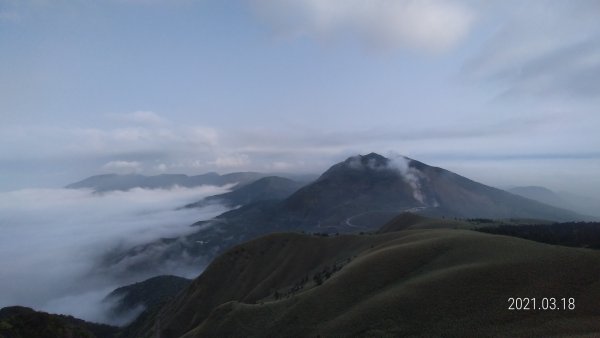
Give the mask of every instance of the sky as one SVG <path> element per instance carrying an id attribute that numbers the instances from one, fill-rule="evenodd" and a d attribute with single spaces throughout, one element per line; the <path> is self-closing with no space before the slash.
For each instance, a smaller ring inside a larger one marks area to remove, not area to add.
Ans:
<path id="1" fill-rule="evenodd" d="M 600 101 L 600 2 L 593 0 L 558 1 L 326 0 L 236 1 L 182 0 L 0 0 L 0 192 L 28 188 L 57 188 L 91 175 L 111 172 L 152 174 L 254 171 L 318 173 L 351 155 L 372 152 L 402 154 L 494 186 L 538 185 L 595 197 L 600 196 L 600 116 L 597 111 Z"/>

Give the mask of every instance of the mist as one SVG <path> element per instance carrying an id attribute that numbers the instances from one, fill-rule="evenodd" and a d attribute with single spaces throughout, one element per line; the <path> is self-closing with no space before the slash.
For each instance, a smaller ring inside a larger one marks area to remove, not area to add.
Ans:
<path id="1" fill-rule="evenodd" d="M 104 256 L 117 248 L 127 248 L 165 238 L 184 236 L 198 229 L 190 226 L 196 221 L 210 219 L 227 210 L 223 205 L 215 204 L 193 209 L 178 209 L 183 205 L 197 201 L 207 196 L 227 192 L 232 185 L 220 187 L 210 186 L 150 190 L 137 188 L 127 191 L 118 191 L 99 194 L 88 190 L 56 189 L 27 189 L 0 193 L 0 256 L 4 258 L 0 264 L 0 307 L 21 305 L 53 313 L 69 314 L 84 319 L 99 322 L 110 322 L 105 310 L 109 305 L 102 301 L 109 292 L 118 287 L 150 277 L 147 271 L 143 274 L 133 271 L 125 275 L 119 269 L 101 268 L 97 265 Z M 202 266 L 175 266 L 165 262 L 156 263 L 155 273 L 193 276 L 203 270 Z"/>

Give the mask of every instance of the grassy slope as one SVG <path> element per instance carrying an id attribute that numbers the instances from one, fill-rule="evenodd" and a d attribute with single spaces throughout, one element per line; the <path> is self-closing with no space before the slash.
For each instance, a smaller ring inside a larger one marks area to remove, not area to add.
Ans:
<path id="1" fill-rule="evenodd" d="M 386 236 L 381 237 L 345 235 L 331 238 L 297 234 L 273 234 L 237 246 L 217 258 L 191 286 L 175 300 L 162 309 L 159 316 L 162 335 L 166 337 L 177 337 L 199 324 L 207 317 L 214 308 L 226 302 L 236 300 L 248 303 L 254 303 L 266 298 L 271 298 L 276 290 L 284 291 L 307 276 L 311 279 L 315 272 L 325 267 L 352 257 L 367 249 L 371 245 L 384 241 Z M 153 331 L 147 331 L 151 335 Z"/>
<path id="2" fill-rule="evenodd" d="M 413 230 L 381 235 L 363 237 L 376 243 L 373 248 L 369 248 L 322 285 L 304 291 L 290 298 L 256 305 L 235 301 L 220 305 L 186 337 L 226 336 L 383 336 L 431 335 L 458 336 L 523 336 L 580 335 L 600 331 L 600 309 L 597 305 L 600 295 L 600 253 L 589 250 L 551 246 L 509 237 L 482 234 L 469 231 L 468 230 Z M 574 297 L 577 301 L 576 311 L 540 311 L 518 312 L 507 310 L 507 297 Z"/>
<path id="3" fill-rule="evenodd" d="M 423 227 L 459 227 L 465 223 L 447 220 L 433 220 L 418 216 L 404 215 L 391 222 L 383 233 L 372 235 L 346 235 L 327 238 L 296 234 L 274 234 L 238 246 L 217 258 L 201 276 L 180 296 L 161 310 L 157 320 L 147 321 L 142 335 L 149 336 L 155 334 L 158 322 L 163 337 L 179 337 L 187 332 L 187 337 L 220 336 L 357 336 L 440 335 L 451 336 L 494 335 L 578 335 L 600 331 L 600 309 L 596 304 L 600 297 L 600 253 L 595 251 L 552 246 L 514 238 L 453 229 L 417 230 L 398 230 Z M 539 312 L 516 312 L 507 310 L 507 297 L 576 297 L 576 311 Z M 346 265 L 318 287 L 311 277 L 316 273 L 341 262 Z M 283 294 L 308 275 L 309 281 L 301 290 L 277 300 L 272 296 L 276 290 Z"/>

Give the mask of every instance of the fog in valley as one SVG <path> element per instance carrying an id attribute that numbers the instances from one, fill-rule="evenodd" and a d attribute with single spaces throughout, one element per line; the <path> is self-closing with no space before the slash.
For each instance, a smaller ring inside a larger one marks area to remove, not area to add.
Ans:
<path id="1" fill-rule="evenodd" d="M 215 204 L 193 209 L 178 209 L 183 205 L 197 201 L 207 196 L 226 192 L 228 187 L 201 186 L 194 188 L 180 188 L 148 190 L 138 188 L 127 191 L 117 191 L 98 194 L 86 189 L 27 189 L 0 193 L 0 255 L 3 259 L 0 287 L 3 291 L 0 300 L 0 308 L 11 305 L 23 305 L 54 313 L 63 313 L 94 321 L 106 321 L 102 299 L 115 288 L 150 277 L 151 272 L 130 272 L 125 276 L 120 266 L 100 268 L 99 263 L 104 255 L 116 249 L 123 249 L 150 242 L 160 238 L 182 236 L 198 229 L 189 225 L 197 221 L 209 219 L 225 211 L 225 207 Z M 194 278 L 204 266 L 187 266 L 183 260 L 177 264 L 157 263 L 154 274 L 173 274 Z"/>

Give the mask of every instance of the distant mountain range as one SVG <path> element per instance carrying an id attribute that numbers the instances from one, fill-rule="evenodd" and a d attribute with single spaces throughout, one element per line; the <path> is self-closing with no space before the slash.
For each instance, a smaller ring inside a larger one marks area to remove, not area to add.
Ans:
<path id="1" fill-rule="evenodd" d="M 419 211 L 427 215 L 454 217 L 519 218 L 531 218 L 564 221 L 586 218 L 568 210 L 576 210 L 582 214 L 596 214 L 597 201 L 562 193 L 558 194 L 544 187 L 531 186 L 509 188 L 507 192 L 530 199 L 524 200 L 507 195 L 504 191 L 480 184 L 441 168 L 432 167 L 407 157 L 389 159 L 374 153 L 362 156 L 355 156 L 333 166 L 319 177 L 318 181 L 292 196 L 300 187 L 316 180 L 316 176 L 284 173 L 277 175 L 253 172 L 238 172 L 221 175 L 213 172 L 200 175 L 166 174 L 151 176 L 132 174 L 125 175 L 111 174 L 93 176 L 65 186 L 70 189 L 87 188 L 99 192 L 137 188 L 156 189 L 176 186 L 189 187 L 204 185 L 215 185 L 236 184 L 232 192 L 202 200 L 187 206 L 192 207 L 218 201 L 231 206 L 242 206 L 255 202 L 291 198 L 282 207 L 282 211 L 304 226 L 317 222 L 320 227 L 339 227 L 341 222 L 351 226 L 365 226 L 376 227 L 384 223 L 400 211 L 406 210 Z M 237 190 L 254 181 L 258 184 L 247 189 Z M 528 200 L 533 200 L 545 205 L 533 203 Z"/>
<path id="2" fill-rule="evenodd" d="M 555 206 L 565 205 L 565 201 L 561 199 L 558 195 L 551 190 L 544 187 L 536 186 L 523 186 L 521 187 L 514 187 L 506 190 L 512 193 L 518 195 L 534 200 L 550 205 Z"/>
<path id="3" fill-rule="evenodd" d="M 378 228 L 402 212 L 409 211 L 442 218 L 489 218 L 493 219 L 510 218 L 561 221 L 581 220 L 585 217 L 568 210 L 554 207 L 481 184 L 441 168 L 432 167 L 408 158 L 389 159 L 374 153 L 362 156 L 356 156 L 334 165 L 317 179 L 285 197 L 289 193 L 297 188 L 296 184 L 280 178 L 270 178 L 247 185 L 239 196 L 235 192 L 214 199 L 232 198 L 229 203 L 247 202 L 240 207 L 225 213 L 212 220 L 197 222 L 198 231 L 182 238 L 164 239 L 132 248 L 125 251 L 114 251 L 105 257 L 103 265 L 126 264 L 128 269 L 142 270 L 157 263 L 180 257 L 196 265 L 203 264 L 225 250 L 237 244 L 268 233 L 292 231 L 339 233 L 370 231 Z M 262 199 L 266 196 L 278 197 L 282 199 Z M 278 196 L 274 191 L 285 191 Z"/>
<path id="4" fill-rule="evenodd" d="M 174 186 L 189 187 L 193 187 L 203 185 L 223 185 L 237 182 L 240 186 L 266 176 L 266 174 L 251 172 L 243 172 L 220 175 L 213 172 L 194 176 L 189 176 L 181 174 L 164 174 L 153 176 L 146 176 L 138 174 L 129 174 L 125 175 L 111 174 L 99 175 L 90 177 L 78 182 L 67 185 L 66 188 L 71 189 L 76 189 L 85 188 L 92 189 L 97 192 L 102 192 L 120 190 L 124 191 L 134 188 L 142 188 L 151 189 L 170 188 Z"/>
<path id="5" fill-rule="evenodd" d="M 552 206 L 566 208 L 585 215 L 591 215 L 599 219 L 600 217 L 600 201 L 589 197 L 581 196 L 565 192 L 556 192 L 544 187 L 536 186 L 525 186 L 521 187 L 515 187 L 507 189 L 511 193 L 544 203 Z"/>

